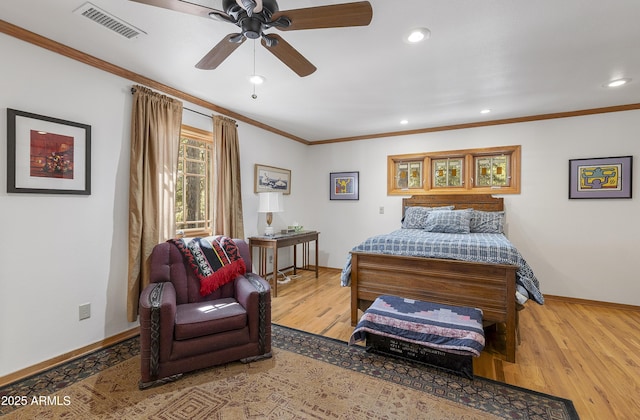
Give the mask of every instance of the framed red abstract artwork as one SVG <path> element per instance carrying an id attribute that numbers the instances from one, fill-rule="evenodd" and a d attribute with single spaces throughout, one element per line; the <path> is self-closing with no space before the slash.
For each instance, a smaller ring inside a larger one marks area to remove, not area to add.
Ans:
<path id="1" fill-rule="evenodd" d="M 91 153 L 91 126 L 83 124 L 11 109 L 7 109 L 7 193 L 74 194 L 91 195 Z"/>

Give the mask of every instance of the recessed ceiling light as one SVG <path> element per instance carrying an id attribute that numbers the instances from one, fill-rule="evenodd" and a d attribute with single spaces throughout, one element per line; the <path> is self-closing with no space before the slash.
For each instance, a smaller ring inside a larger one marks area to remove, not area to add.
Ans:
<path id="1" fill-rule="evenodd" d="M 400 124 L 404 125 L 408 124 L 408 120 L 404 119 L 400 121 Z"/>
<path id="2" fill-rule="evenodd" d="M 618 87 L 626 84 L 630 82 L 632 80 L 629 78 L 619 78 L 621 79 L 616 79 L 609 82 L 604 85 L 607 87 Z"/>
<path id="3" fill-rule="evenodd" d="M 251 83 L 256 84 L 256 85 L 264 83 L 265 79 L 266 80 L 263 76 L 257 75 L 251 75 L 249 79 Z"/>
<path id="4" fill-rule="evenodd" d="M 414 28 L 409 31 L 405 36 L 405 40 L 410 43 L 417 43 L 430 38 L 431 33 L 429 29 L 425 28 Z"/>
<path id="5" fill-rule="evenodd" d="M 487 114 L 491 112 L 491 109 L 483 109 L 479 112 L 482 114 Z"/>

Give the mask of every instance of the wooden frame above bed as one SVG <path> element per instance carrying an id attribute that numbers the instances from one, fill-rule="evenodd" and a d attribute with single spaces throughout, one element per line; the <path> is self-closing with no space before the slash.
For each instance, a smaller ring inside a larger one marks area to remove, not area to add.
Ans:
<path id="1" fill-rule="evenodd" d="M 417 153 L 387 156 L 387 195 L 479 194 L 520 194 L 520 177 L 521 145 L 516 145 L 434 152 Z"/>
<path id="2" fill-rule="evenodd" d="M 517 318 L 515 297 L 516 275 L 517 266 L 419 257 L 403 256 L 361 252 L 352 252 L 351 269 L 351 323 L 355 326 L 358 320 L 358 310 L 366 310 L 377 297 L 383 295 L 392 295 L 413 299 L 438 303 L 479 308 L 483 311 L 484 322 L 492 323 L 504 323 L 506 328 L 506 361 L 515 362 Z M 402 199 L 403 215 L 406 208 L 412 206 L 435 207 L 454 205 L 456 209 L 471 208 L 484 211 L 504 211 L 503 199 L 485 195 L 472 195 L 422 195 Z"/>

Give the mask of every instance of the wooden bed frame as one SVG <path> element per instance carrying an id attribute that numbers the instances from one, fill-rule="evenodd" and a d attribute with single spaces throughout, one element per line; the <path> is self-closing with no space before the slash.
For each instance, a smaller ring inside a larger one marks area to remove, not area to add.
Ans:
<path id="1" fill-rule="evenodd" d="M 354 327 L 358 320 L 358 310 L 365 311 L 379 295 L 392 295 L 419 300 L 461 306 L 473 307 L 482 309 L 485 323 L 504 323 L 506 328 L 506 360 L 515 363 L 517 318 L 515 295 L 516 275 L 517 266 L 419 257 L 390 255 L 361 252 L 352 252 L 351 283 L 351 322 Z M 503 199 L 485 195 L 473 195 L 422 195 L 403 199 L 403 216 L 405 207 L 415 206 L 434 207 L 454 205 L 456 209 L 470 208 L 486 211 L 503 211 Z"/>

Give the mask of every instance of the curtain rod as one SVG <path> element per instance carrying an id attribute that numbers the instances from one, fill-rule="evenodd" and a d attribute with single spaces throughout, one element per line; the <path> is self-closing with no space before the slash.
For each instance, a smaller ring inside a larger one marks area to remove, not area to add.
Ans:
<path id="1" fill-rule="evenodd" d="M 212 118 L 212 116 L 208 114 L 203 113 L 189 108 L 183 106 L 183 109 L 189 111 L 190 111 L 194 113 L 199 114 L 206 117 L 211 118 Z"/>
<path id="2" fill-rule="evenodd" d="M 191 109 L 183 106 L 183 109 L 209 118 L 212 118 L 212 115 L 206 114 L 202 112 Z M 136 92 L 136 88 L 132 87 L 131 90 L 131 94 L 133 94 Z M 236 127 L 238 126 L 237 122 L 236 124 L 235 123 Z"/>

